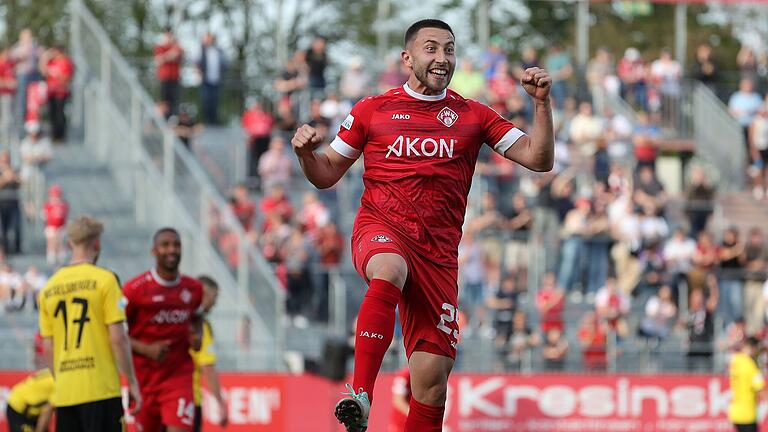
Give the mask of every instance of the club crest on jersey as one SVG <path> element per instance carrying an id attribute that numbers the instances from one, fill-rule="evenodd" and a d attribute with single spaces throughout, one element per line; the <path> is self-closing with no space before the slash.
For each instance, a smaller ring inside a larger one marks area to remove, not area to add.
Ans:
<path id="1" fill-rule="evenodd" d="M 189 303 L 191 299 L 192 295 L 187 289 L 185 289 L 181 291 L 180 296 L 181 300 L 185 303 Z"/>
<path id="2" fill-rule="evenodd" d="M 381 235 L 379 235 L 374 236 L 371 240 L 371 242 L 375 242 L 382 243 L 392 242 L 392 241 L 388 236 L 379 234 Z"/>
<path id="3" fill-rule="evenodd" d="M 437 119 L 447 127 L 451 127 L 458 119 L 458 114 L 449 108 L 445 107 L 437 114 Z"/>

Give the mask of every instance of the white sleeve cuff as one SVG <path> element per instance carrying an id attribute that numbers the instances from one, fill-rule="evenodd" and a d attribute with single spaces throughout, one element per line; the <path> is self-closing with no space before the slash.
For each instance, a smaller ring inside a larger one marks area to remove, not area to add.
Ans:
<path id="1" fill-rule="evenodd" d="M 351 159 L 358 159 L 362 152 L 358 150 L 348 144 L 344 141 L 337 135 L 330 145 L 336 152 L 345 157 Z"/>
<path id="2" fill-rule="evenodd" d="M 518 139 L 525 135 L 525 133 L 519 129 L 513 126 L 493 147 L 494 151 L 498 153 L 503 156 L 507 150 L 513 146 Z"/>

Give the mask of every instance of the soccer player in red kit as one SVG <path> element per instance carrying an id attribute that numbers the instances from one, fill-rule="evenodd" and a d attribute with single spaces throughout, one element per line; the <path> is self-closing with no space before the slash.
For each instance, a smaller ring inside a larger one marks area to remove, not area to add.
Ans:
<path id="1" fill-rule="evenodd" d="M 171 228 L 163 228 L 154 234 L 152 252 L 156 260 L 155 267 L 135 277 L 124 286 L 124 295 L 127 300 L 126 313 L 136 373 L 140 384 L 145 407 L 136 417 L 139 432 L 188 432 L 192 430 L 195 414 L 194 409 L 193 380 L 194 364 L 189 352 L 190 346 L 198 350 L 202 331 L 202 321 L 197 314 L 202 300 L 203 287 L 200 282 L 179 272 L 181 253 L 181 243 L 179 233 Z"/>
<path id="2" fill-rule="evenodd" d="M 417 22 L 407 30 L 401 59 L 411 74 L 403 86 L 378 96 L 365 98 L 356 104 L 341 126 L 338 135 L 324 152 L 314 152 L 322 140 L 313 128 L 303 125 L 296 131 L 292 143 L 306 177 L 319 189 L 334 185 L 360 155 L 364 155 L 364 192 L 352 234 L 353 263 L 369 285 L 360 309 L 356 333 L 353 386 L 348 386 L 350 394 L 338 402 L 335 409 L 336 418 L 351 432 L 365 431 L 375 382 L 385 353 L 392 340 L 395 323 L 395 308 L 399 305 L 406 353 L 411 374 L 412 395 L 406 432 L 440 432 L 444 414 L 448 377 L 454 362 L 459 332 L 457 305 L 457 255 L 469 189 L 479 151 L 484 143 L 508 159 L 535 171 L 552 170 L 554 155 L 552 115 L 549 99 L 551 79 L 547 72 L 538 68 L 528 68 L 520 83 L 533 100 L 534 114 L 533 133 L 529 136 L 486 106 L 447 90 L 456 63 L 454 34 L 446 22 L 430 19 Z"/>

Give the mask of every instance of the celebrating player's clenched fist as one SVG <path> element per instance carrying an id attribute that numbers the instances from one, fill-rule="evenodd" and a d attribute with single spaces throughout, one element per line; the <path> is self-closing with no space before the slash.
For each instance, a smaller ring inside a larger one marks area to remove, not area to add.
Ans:
<path id="1" fill-rule="evenodd" d="M 316 129 L 306 124 L 305 124 L 298 128 L 291 142 L 295 152 L 299 153 L 302 152 L 312 152 L 319 146 L 322 141 L 322 137 L 317 133 Z"/>
<path id="2" fill-rule="evenodd" d="M 524 71 L 521 81 L 522 86 L 531 97 L 544 101 L 548 100 L 550 92 L 552 80 L 549 74 L 546 70 L 535 67 L 531 67 Z"/>

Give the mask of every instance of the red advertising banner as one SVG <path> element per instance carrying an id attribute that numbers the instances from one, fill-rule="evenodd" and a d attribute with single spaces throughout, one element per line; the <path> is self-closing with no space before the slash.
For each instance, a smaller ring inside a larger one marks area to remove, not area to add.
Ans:
<path id="1" fill-rule="evenodd" d="M 584 376 L 572 375 L 510 375 L 455 374 L 451 377 L 444 432 L 484 432 L 488 431 L 545 432 L 591 431 L 598 432 L 629 432 L 648 431 L 671 432 L 713 432 L 734 430 L 725 417 L 730 396 L 726 377 L 671 375 L 646 376 L 632 375 Z M 203 431 L 254 432 L 343 432 L 331 414 L 334 405 L 343 390 L 343 384 L 330 382 L 318 377 L 275 374 L 253 374 L 223 373 L 221 379 L 228 405 L 229 427 L 222 429 L 214 425 L 219 417 L 218 406 L 208 394 L 203 401 L 205 424 Z M 369 432 L 397 432 L 388 428 L 391 405 L 392 374 L 384 374 L 377 383 Z M 0 372 L 0 430 L 5 430 L 5 403 L 11 387 L 26 376 L 27 372 Z"/>

